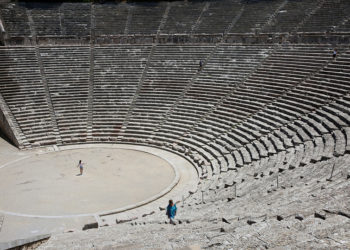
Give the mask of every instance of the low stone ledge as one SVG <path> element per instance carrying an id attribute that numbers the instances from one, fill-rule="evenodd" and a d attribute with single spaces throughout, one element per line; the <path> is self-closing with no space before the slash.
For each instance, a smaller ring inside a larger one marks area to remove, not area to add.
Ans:
<path id="1" fill-rule="evenodd" d="M 0 249 L 9 249 L 19 247 L 23 247 L 27 245 L 32 244 L 39 241 L 45 240 L 50 238 L 52 236 L 49 234 L 45 234 L 43 235 L 39 235 L 23 239 L 18 239 L 13 241 L 5 242 L 0 242 Z"/>

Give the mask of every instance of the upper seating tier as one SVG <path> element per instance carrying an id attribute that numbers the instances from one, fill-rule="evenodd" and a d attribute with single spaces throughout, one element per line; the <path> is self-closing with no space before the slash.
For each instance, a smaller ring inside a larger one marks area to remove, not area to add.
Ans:
<path id="1" fill-rule="evenodd" d="M 103 3 L 54 3 L 32 2 L 6 3 L 0 10 L 0 16 L 3 20 L 8 34 L 8 39 L 22 37 L 30 39 L 34 36 L 56 38 L 60 41 L 63 39 L 78 38 L 101 37 L 131 35 L 154 36 L 158 34 L 207 35 L 220 35 L 226 33 L 245 34 L 304 32 L 350 32 L 348 23 L 349 17 L 350 3 L 346 0 L 329 0 L 323 1 L 299 0 L 247 1 L 232 0 L 216 1 L 162 1 Z"/>

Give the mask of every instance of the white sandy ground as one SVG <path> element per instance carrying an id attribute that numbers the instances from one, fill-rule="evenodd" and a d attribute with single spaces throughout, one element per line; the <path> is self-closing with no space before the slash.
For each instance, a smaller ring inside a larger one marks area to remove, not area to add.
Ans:
<path id="1" fill-rule="evenodd" d="M 70 215 L 92 213 L 96 213 L 121 207 L 141 201 L 158 193 L 169 185 L 174 178 L 174 171 L 166 161 L 148 153 L 132 150 L 100 148 L 80 149 L 49 153 L 42 155 L 36 155 L 14 163 L 0 169 L 0 206 L 1 210 L 24 214 L 50 216 Z M 80 175 L 77 165 L 80 158 L 86 163 L 83 175 Z"/>

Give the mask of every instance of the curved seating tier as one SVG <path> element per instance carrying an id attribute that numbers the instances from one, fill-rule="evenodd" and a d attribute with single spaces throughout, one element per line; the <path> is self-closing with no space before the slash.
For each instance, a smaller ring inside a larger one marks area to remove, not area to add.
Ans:
<path id="1" fill-rule="evenodd" d="M 87 133 L 88 103 L 90 68 L 90 47 L 78 47 L 70 46 L 68 47 L 40 47 L 40 56 L 42 60 L 43 74 L 47 82 L 58 127 L 63 143 L 76 143 L 86 141 Z"/>
<path id="2" fill-rule="evenodd" d="M 94 52 L 94 80 L 93 103 L 93 137 L 98 138 L 103 141 L 108 141 L 110 137 L 115 137 L 119 135 L 127 115 L 142 76 L 142 72 L 146 65 L 147 59 L 151 51 L 151 46 L 136 46 L 119 46 L 95 47 Z"/>
<path id="3" fill-rule="evenodd" d="M 138 4 L 133 4 L 129 7 L 131 7 L 131 18 L 128 28 L 128 32 L 131 34 L 156 34 L 161 23 L 167 4 L 167 2 L 154 2 L 148 1 Z"/>
<path id="4" fill-rule="evenodd" d="M 91 5 L 87 3 L 62 3 L 59 10 L 61 26 L 61 30 L 62 36 L 77 36 L 75 37 L 89 36 L 91 29 L 91 14 L 90 16 L 91 9 Z M 95 30 L 96 32 L 98 28 L 96 26 Z M 109 16 L 106 13 L 105 17 Z M 98 16 L 97 14 L 94 15 Z"/>
<path id="5" fill-rule="evenodd" d="M 296 27 L 296 23 L 300 23 L 300 21 L 306 19 L 309 13 L 312 13 L 319 5 L 319 1 L 308 0 L 304 1 L 288 1 L 276 14 L 275 18 L 271 21 L 270 25 L 267 25 L 261 32 L 272 33 L 290 32 L 294 31 L 299 27 Z"/>
<path id="6" fill-rule="evenodd" d="M 163 116 L 167 113 L 169 109 L 181 96 L 184 90 L 190 83 L 193 78 L 198 74 L 199 64 L 200 60 L 204 61 L 214 46 L 206 46 L 186 45 L 182 46 L 174 45 L 158 45 L 155 49 L 148 63 L 148 68 L 132 107 L 128 119 L 128 125 L 123 136 L 127 138 L 128 134 L 134 135 L 138 133 L 137 131 L 141 129 L 143 134 L 153 130 L 154 126 L 160 122 Z M 145 106 L 150 112 L 144 110 Z"/>
<path id="7" fill-rule="evenodd" d="M 95 18 L 95 36 L 104 35 L 113 35 L 124 34 L 128 16 L 129 10 L 128 5 L 121 3 L 117 5 L 113 4 L 93 5 Z"/>
<path id="8" fill-rule="evenodd" d="M 61 19 L 60 14 L 58 10 L 58 6 L 56 5 L 46 5 L 46 4 L 43 6 L 38 8 L 30 9 L 27 10 L 27 14 L 29 15 L 29 23 L 32 19 L 32 28 L 38 36 L 46 36 L 44 35 L 53 36 L 57 36 L 61 35 L 62 31 L 61 26 Z"/>
<path id="9" fill-rule="evenodd" d="M 58 37 L 62 38 L 99 36 L 128 35 L 185 34 L 222 34 L 227 32 L 234 33 L 273 33 L 278 32 L 282 33 L 295 32 L 349 32 L 349 15 L 350 3 L 346 0 L 330 0 L 320 1 L 306 0 L 302 1 L 288 0 L 263 1 L 216 0 L 214 1 L 172 1 L 122 2 L 114 3 L 108 2 L 103 4 L 93 3 L 45 3 L 41 2 L 11 3 L 6 4 L 0 10 L 0 14 L 3 18 L 5 29 L 10 37 L 30 37 L 34 35 L 41 37 Z"/>
<path id="10" fill-rule="evenodd" d="M 46 96 L 39 65 L 34 48 L 21 47 L 17 48 L 12 48 L 0 49 L 0 93 L 6 102 L 14 118 L 14 122 L 19 126 L 15 128 L 19 131 L 24 141 L 35 146 L 50 144 L 55 144 L 56 142 Z"/>
<path id="11" fill-rule="evenodd" d="M 344 0 L 338 0 L 334 1 L 330 0 L 321 1 L 319 6 L 310 17 L 307 18 L 304 23 L 299 29 L 299 31 L 307 32 L 310 31 L 315 31 L 316 29 L 320 32 L 325 31 L 330 31 L 334 30 L 337 26 L 341 25 L 344 21 L 348 19 L 348 14 L 350 10 L 350 6 L 348 1 Z"/>
<path id="12" fill-rule="evenodd" d="M 2 16 L 3 20 L 3 24 L 6 31 L 8 35 L 13 36 L 30 36 L 30 30 L 28 22 L 28 16 L 27 18 L 26 8 L 25 8 L 14 3 L 11 3 L 6 6 L 6 8 L 0 8 L 0 15 Z"/>
<path id="13" fill-rule="evenodd" d="M 203 34 L 218 33 L 224 33 L 234 19 L 239 13 L 242 7 L 240 3 L 236 1 L 225 1 L 227 0 L 221 1 L 212 1 L 208 2 L 208 5 L 202 13 L 196 25 L 195 33 Z M 229 8 L 226 6 L 230 6 Z"/>
<path id="14" fill-rule="evenodd" d="M 203 10 L 206 6 L 206 2 L 194 1 L 178 1 L 172 3 L 168 14 L 167 19 L 160 33 L 171 34 L 187 34 L 191 33 L 194 29 L 198 19 L 199 19 Z"/>
<path id="15" fill-rule="evenodd" d="M 231 30 L 232 33 L 259 33 L 260 31 L 265 25 L 273 16 L 274 13 L 277 9 L 284 1 L 271 1 L 267 4 L 263 1 L 247 1 L 245 7 L 244 5 L 244 10 L 240 17 L 234 25 Z"/>
<path id="16" fill-rule="evenodd" d="M 219 44 L 215 45 L 122 45 L 94 47 L 80 46 L 8 48 L 1 50 L 2 63 L 1 94 L 11 111 L 17 133 L 31 146 L 51 144 L 68 144 L 92 142 L 111 142 L 148 144 L 179 152 L 192 161 L 202 178 L 211 178 L 216 175 L 260 160 L 282 152 L 287 152 L 292 155 L 300 150 L 314 152 L 305 156 L 297 165 L 329 159 L 336 155 L 343 155 L 347 150 L 345 146 L 336 142 L 347 137 L 348 118 L 347 95 L 350 89 L 347 82 L 349 71 L 350 53 L 348 47 L 339 48 L 339 55 L 336 60 L 332 58 L 329 45 L 283 45 L 275 46 L 259 45 L 251 46 Z M 201 59 L 203 67 L 198 67 Z"/>

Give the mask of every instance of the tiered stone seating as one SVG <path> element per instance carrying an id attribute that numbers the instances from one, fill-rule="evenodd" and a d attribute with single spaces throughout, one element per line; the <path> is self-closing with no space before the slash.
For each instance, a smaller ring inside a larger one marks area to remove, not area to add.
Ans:
<path id="1" fill-rule="evenodd" d="M 90 35 L 91 25 L 91 5 L 87 3 L 63 3 L 60 7 L 61 22 L 62 28 L 62 36 L 71 36 L 84 37 Z M 108 13 L 105 13 L 107 18 Z"/>
<path id="2" fill-rule="evenodd" d="M 233 248 L 308 247 L 337 248 L 348 243 L 348 210 L 343 201 L 348 199 L 349 179 L 348 163 L 350 158 L 350 51 L 348 45 L 338 45 L 338 56 L 333 60 L 331 44 L 318 45 L 290 44 L 256 45 L 228 44 L 221 41 L 217 44 L 142 44 L 71 46 L 0 47 L 0 93 L 9 108 L 11 119 L 25 146 L 104 142 L 140 144 L 158 147 L 181 154 L 196 167 L 200 180 L 198 191 L 190 195 L 184 203 L 178 201 L 180 222 L 176 227 L 176 234 L 165 226 L 158 207 L 149 216 L 141 215 L 132 224 L 79 235 L 72 240 L 69 235 L 62 241 L 61 249 L 72 248 L 72 241 L 86 242 L 99 241 L 98 247 L 124 247 L 130 236 L 132 244 L 153 248 L 187 247 L 173 242 L 199 243 L 205 248 Z M 115 4 L 64 3 L 60 5 L 40 4 L 27 9 L 11 4 L 0 10 L 10 36 L 30 36 L 29 22 L 37 36 L 89 36 L 92 27 L 95 36 L 142 34 L 146 35 L 165 34 L 196 34 L 253 33 L 347 31 L 350 5 L 346 0 L 302 1 L 213 1 L 158 2 L 126 2 Z M 154 241 L 154 234 L 161 236 Z M 199 68 L 200 59 L 204 67 Z"/>
<path id="3" fill-rule="evenodd" d="M 220 171 L 220 165 L 227 170 L 232 159 L 234 164 L 243 165 L 268 154 L 274 154 L 293 146 L 323 135 L 342 127 L 337 119 L 333 117 L 339 126 L 335 127 L 328 121 L 322 119 L 322 111 L 306 114 L 347 93 L 349 89 L 345 83 L 348 60 L 348 52 L 343 53 L 334 61 L 329 55 L 329 46 L 282 46 L 265 59 L 271 49 L 265 46 L 238 46 L 220 45 L 206 64 L 204 69 L 199 72 L 198 60 L 203 60 L 213 48 L 209 46 L 200 47 L 171 45 L 158 45 L 150 59 L 147 71 L 141 81 L 147 58 L 151 50 L 151 46 L 127 46 L 97 47 L 95 59 L 93 117 L 93 133 L 96 140 L 112 140 L 156 143 L 164 141 L 169 148 L 174 142 L 182 150 L 189 148 L 194 152 L 193 161 L 216 165 L 215 160 L 222 157 L 215 171 Z M 89 62 L 90 48 L 85 47 L 61 48 L 42 47 L 40 50 L 43 66 L 59 127 L 64 143 L 70 143 L 75 140 L 82 143 L 86 135 L 87 101 L 90 66 Z M 260 144 L 257 140 L 263 135 L 282 127 L 290 131 L 269 136 Z M 74 104 L 77 92 L 82 108 L 78 115 L 67 106 Z M 131 55 L 136 59 L 129 65 L 126 62 Z M 195 159 L 197 153 L 202 155 L 203 160 Z M 303 116 L 303 121 L 290 122 Z M 228 155 L 238 149 L 239 154 Z M 67 81 L 76 82 L 71 87 Z M 105 88 L 116 90 L 108 93 Z M 322 78 L 323 84 L 315 82 Z M 246 144 L 248 150 L 242 149 Z M 265 144 L 266 149 L 260 147 Z"/>
<path id="4" fill-rule="evenodd" d="M 330 159 L 336 156 L 344 155 L 346 148 L 344 141 L 346 137 L 343 128 L 348 126 L 347 112 L 342 114 L 342 119 L 332 114 L 328 108 L 323 105 L 330 101 L 326 99 L 324 102 L 319 104 L 319 105 L 316 111 L 314 106 L 310 106 L 311 113 L 304 115 L 302 111 L 295 117 L 296 121 L 286 123 L 287 127 L 284 127 L 280 127 L 281 131 L 284 131 L 289 138 L 296 136 L 292 133 L 297 133 L 299 138 L 298 140 L 293 139 L 291 146 L 295 143 L 305 143 L 306 148 L 304 152 L 315 152 L 312 154 L 305 154 L 304 159 L 300 162 L 304 165 L 314 162 Z M 276 148 L 276 152 L 287 149 L 282 145 L 280 149 Z M 347 93 L 350 89 L 346 89 L 341 93 Z M 288 127 L 289 132 L 285 131 Z M 344 110 L 344 108 L 340 108 L 340 110 Z M 282 136 L 281 140 L 285 140 Z M 276 143 L 272 143 L 276 146 Z"/>
<path id="5" fill-rule="evenodd" d="M 286 95 L 286 97 L 279 101 L 281 107 L 285 107 L 292 111 L 296 111 L 298 113 L 306 112 L 318 107 L 325 103 L 333 98 L 339 97 L 345 94 L 349 90 L 349 86 L 345 83 L 347 74 L 346 72 L 347 66 L 349 62 L 348 55 L 349 53 L 347 52 L 338 60 L 331 63 L 326 67 L 306 81 L 297 86 L 295 89 Z M 344 71 L 340 71 L 338 70 L 344 66 Z M 283 101 L 286 104 L 282 105 Z"/>
<path id="6" fill-rule="evenodd" d="M 90 64 L 90 47 L 69 46 L 71 47 L 40 47 L 40 54 L 42 59 L 45 77 L 47 81 L 58 126 L 63 143 L 77 143 L 86 141 L 87 131 L 88 105 L 89 80 Z"/>
<path id="7" fill-rule="evenodd" d="M 350 30 L 350 18 L 347 18 L 349 19 L 345 19 L 338 27 L 337 26 L 335 30 L 339 32 L 349 32 Z"/>
<path id="8" fill-rule="evenodd" d="M 289 1 L 277 14 L 274 18 L 272 22 L 263 29 L 262 32 L 271 33 L 282 33 L 294 31 L 297 27 L 295 26 L 302 20 L 318 6 L 319 2 L 311 0 L 302 1 L 296 0 L 298 1 Z"/>
<path id="9" fill-rule="evenodd" d="M 323 106 L 318 109 L 312 113 L 305 116 L 301 120 L 311 119 L 315 119 L 314 113 L 319 114 L 317 120 L 309 122 L 311 127 L 318 123 L 317 127 L 322 126 L 324 127 L 324 132 L 320 133 L 317 131 L 319 134 L 312 137 L 315 146 L 314 151 L 314 155 L 303 161 L 303 165 L 307 165 L 310 161 L 316 162 L 331 159 L 335 157 L 343 156 L 347 151 L 346 144 L 346 129 L 349 125 L 349 120 L 345 119 L 348 115 L 349 111 L 342 112 L 341 119 L 333 114 L 333 111 L 326 106 Z M 342 110 L 347 109 L 348 105 L 348 95 L 331 103 L 331 106 L 336 106 Z"/>
<path id="10" fill-rule="evenodd" d="M 239 12 L 242 7 L 242 5 L 237 1 L 224 0 L 224 1 L 218 0 L 220 1 L 212 1 L 209 6 L 207 10 L 202 14 L 200 21 L 197 28 L 195 32 L 198 33 L 224 33 L 235 17 Z"/>
<path id="11" fill-rule="evenodd" d="M 87 242 L 92 242 L 101 247 L 114 247 L 137 246 L 141 245 L 146 248 L 172 248 L 175 244 L 179 247 L 198 245 L 204 248 L 266 248 L 280 246 L 295 247 L 302 248 L 311 245 L 316 248 L 329 247 L 336 248 L 348 243 L 349 232 L 340 228 L 348 228 L 348 211 L 342 200 L 347 199 L 349 184 L 342 172 L 346 170 L 349 157 L 345 156 L 325 163 L 318 163 L 294 169 L 286 169 L 280 172 L 273 162 L 277 163 L 281 159 L 277 157 L 271 162 L 263 162 L 259 164 L 253 164 L 235 173 L 230 172 L 213 179 L 215 185 L 210 182 L 201 182 L 197 193 L 193 194 L 183 203 L 177 202 L 178 211 L 177 218 L 179 222 L 175 228 L 171 225 L 166 225 L 164 211 L 156 211 L 151 215 L 139 218 L 131 222 L 112 227 L 95 230 L 65 234 L 54 236 L 43 246 L 49 248 L 57 247 L 68 248 L 73 245 L 88 247 Z M 336 167 L 332 181 L 327 181 L 334 163 Z M 327 241 L 328 237 L 334 237 L 335 241 Z M 317 238 L 311 235 L 311 231 L 317 234 Z M 158 235 L 156 241 L 152 235 Z M 284 237 L 291 235 L 296 237 Z M 276 181 L 278 175 L 278 185 Z"/>
<path id="12" fill-rule="evenodd" d="M 293 118 L 285 115 L 277 115 L 276 111 L 270 110 L 270 106 L 260 114 L 258 113 L 245 121 L 243 125 L 232 129 L 224 124 L 240 123 L 240 119 L 246 119 L 246 112 L 253 113 L 265 106 L 256 106 L 257 103 L 250 101 L 243 105 L 240 99 L 251 96 L 251 98 L 260 99 L 260 103 L 268 102 L 279 96 L 276 103 L 280 103 L 280 99 L 287 99 L 283 97 L 291 89 L 296 90 L 295 86 L 303 86 L 302 81 L 332 60 L 329 54 L 328 46 L 311 47 L 307 46 L 286 46 L 277 50 L 245 81 L 243 85 L 234 90 L 233 95 L 240 94 L 233 99 L 225 98 L 221 105 L 214 110 L 213 114 L 227 103 L 228 112 L 232 112 L 232 107 L 235 107 L 236 112 L 241 109 L 243 115 L 237 121 L 236 117 L 230 122 L 231 117 L 228 115 L 212 120 L 211 116 L 205 117 L 206 110 L 211 109 L 213 105 L 204 106 L 211 102 L 215 101 L 215 94 L 211 100 L 210 95 L 203 99 L 203 105 L 198 105 L 205 93 L 204 89 L 215 91 L 211 88 L 207 89 L 203 84 L 202 88 L 203 94 L 199 95 L 195 89 L 191 93 L 191 88 L 196 86 L 196 81 L 203 80 L 206 72 L 210 72 L 210 60 L 193 85 L 187 90 L 177 106 L 179 113 L 154 110 L 149 100 L 142 103 L 142 105 L 147 105 L 147 109 L 153 112 L 146 112 L 145 108 L 137 110 L 140 115 L 133 115 L 128 124 L 124 137 L 152 139 L 149 143 L 164 141 L 170 144 L 175 143 L 181 147 L 190 148 L 196 154 L 200 152 L 200 148 L 205 149 L 199 154 L 206 155 L 205 161 L 212 164 L 211 170 L 214 174 L 222 168 L 227 169 L 234 164 L 241 166 L 248 164 L 253 160 L 259 158 L 258 154 L 265 157 L 266 153 L 273 154 L 283 151 L 289 147 L 293 147 L 293 143 L 302 143 L 322 134 L 317 133 L 323 130 L 316 126 L 310 127 L 305 123 L 301 124 L 297 122 L 294 127 L 289 125 L 291 134 L 287 137 L 282 134 L 268 136 L 262 145 L 256 141 L 261 135 L 288 123 Z M 159 112 L 167 114 L 164 125 L 159 119 Z M 304 108 L 301 114 L 298 109 L 294 114 L 298 117 L 311 110 Z M 233 153 L 233 159 L 227 154 L 235 148 L 239 148 L 238 154 Z M 252 94 L 257 83 L 265 89 L 258 88 L 259 92 Z M 306 126 L 312 133 L 306 133 L 298 126 Z M 188 131 L 197 119 L 202 122 Z M 247 152 L 242 146 L 252 143 Z M 216 88 L 218 92 L 218 97 L 224 93 L 220 88 Z M 317 158 L 321 154 L 303 161 L 307 162 Z M 223 157 L 220 164 L 214 163 L 219 157 Z M 180 104 L 188 98 L 188 102 L 182 108 Z M 331 63 L 328 67 L 337 62 L 343 63 L 340 57 L 336 62 Z M 140 96 L 142 96 L 146 88 L 141 88 Z M 158 122 L 158 126 L 155 136 L 153 131 Z M 269 84 L 260 85 L 260 84 L 268 79 Z M 165 99 L 160 94 L 156 100 Z M 210 141 L 219 136 L 219 140 Z M 299 68 L 302 59 L 303 67 Z M 226 129 L 230 133 L 223 133 Z M 265 144 L 266 149 L 260 147 Z M 289 106 L 289 110 L 295 110 Z M 213 122 L 213 126 L 207 126 Z M 309 102 L 311 106 L 316 105 Z M 230 104 L 232 100 L 237 100 Z M 289 114 L 288 110 L 284 111 Z M 230 91 L 229 87 L 226 91 Z M 187 112 L 190 108 L 191 112 Z M 296 106 L 301 106 L 295 103 Z"/>
<path id="13" fill-rule="evenodd" d="M 59 11 L 59 5 L 45 4 L 40 4 L 36 3 L 34 8 L 30 10 L 30 14 L 32 17 L 34 26 L 33 28 L 38 36 L 58 36 L 62 35 L 61 19 Z"/>
<path id="14" fill-rule="evenodd" d="M 172 3 L 168 15 L 167 19 L 161 33 L 168 34 L 186 34 L 191 33 L 192 29 L 200 15 L 205 5 L 205 2 L 189 1 L 177 1 Z"/>
<path id="15" fill-rule="evenodd" d="M 132 109 L 132 115 L 130 118 L 126 132 L 134 135 L 139 131 L 144 136 L 158 124 L 169 109 L 180 97 L 186 87 L 197 72 L 199 68 L 199 61 L 205 59 L 213 48 L 213 46 L 202 46 L 186 45 L 182 46 L 174 45 L 158 45 L 150 59 L 148 69 L 136 100 Z"/>
<path id="16" fill-rule="evenodd" d="M 0 8 L 0 14 L 2 17 L 4 22 L 3 24 L 6 31 L 10 36 L 30 36 L 30 29 L 28 23 L 28 17 L 26 12 L 26 8 L 23 7 L 14 3 L 10 3 L 5 7 L 7 8 Z"/>
<path id="17" fill-rule="evenodd" d="M 332 31 L 339 25 L 341 25 L 345 18 L 349 18 L 350 5 L 347 0 L 338 0 L 334 1 L 330 0 L 325 0 L 319 9 L 305 22 L 303 26 L 300 27 L 299 31 L 306 32 L 312 32 L 319 31 L 317 32 L 328 31 Z"/>
<path id="18" fill-rule="evenodd" d="M 268 1 L 270 2 L 262 1 L 247 1 L 244 7 L 244 10 L 241 16 L 232 28 L 230 32 L 233 33 L 255 33 L 260 31 L 271 17 L 282 2 L 283 1 Z"/>
<path id="19" fill-rule="evenodd" d="M 131 5 L 132 10 L 132 14 L 130 23 L 128 29 L 128 34 L 156 34 L 157 32 L 163 17 L 167 4 L 166 2 L 154 2 L 149 1 L 143 2 L 135 3 Z"/>
<path id="20" fill-rule="evenodd" d="M 242 146 L 254 140 L 254 136 L 258 136 L 284 123 L 284 120 L 266 120 L 267 113 L 259 117 L 253 116 L 246 121 L 242 127 L 230 129 L 232 125 L 239 123 L 252 113 L 264 107 L 263 104 L 268 102 L 283 94 L 287 90 L 309 75 L 330 60 L 328 48 L 323 47 L 311 49 L 307 47 L 296 47 L 292 48 L 290 47 L 278 49 L 274 54 L 267 58 L 264 62 L 250 77 L 245 80 L 244 85 L 236 87 L 230 96 L 223 99 L 220 105 L 208 113 L 209 105 L 206 109 L 207 116 L 204 111 L 198 117 L 203 119 L 191 129 L 188 123 L 177 124 L 176 128 L 180 130 L 182 126 L 187 126 L 187 130 L 183 130 L 181 136 L 185 137 L 188 133 L 196 135 L 203 138 L 207 138 L 207 142 L 220 135 L 222 147 L 231 149 Z M 202 98 L 197 96 L 195 101 L 192 97 L 187 107 L 193 106 Z M 301 60 L 303 60 L 304 65 L 303 70 L 298 68 Z M 187 120 L 193 118 L 187 118 L 185 113 L 181 118 Z M 206 98 L 203 102 L 207 102 L 211 99 Z M 297 68 L 292 68 L 294 65 L 299 65 Z M 203 85 L 202 91 L 207 90 Z M 214 126 L 207 127 L 213 122 Z M 164 129 L 169 131 L 169 126 Z M 170 122 L 172 118 L 170 116 L 168 120 Z M 257 92 L 253 93 L 256 88 Z M 258 98 L 259 102 L 255 102 Z M 162 132 L 167 134 L 167 131 Z M 216 144 L 221 142 L 219 140 Z M 267 84 L 264 84 L 265 80 Z M 195 90 L 192 95 L 196 92 Z"/>
<path id="21" fill-rule="evenodd" d="M 328 114 L 325 117 L 325 113 L 322 109 L 325 104 L 331 100 L 329 99 L 315 99 L 309 96 L 306 100 L 307 93 L 305 93 L 305 97 L 300 97 L 293 103 L 294 107 L 288 106 L 289 111 L 294 109 L 295 113 L 288 113 L 287 109 L 280 110 L 283 100 L 288 98 L 282 98 L 267 109 L 270 109 L 276 105 L 282 117 L 286 114 L 285 123 L 289 129 L 293 130 L 298 134 L 298 139 L 294 138 L 292 133 L 287 133 L 288 137 L 293 138 L 292 143 L 304 143 L 310 140 L 313 140 L 318 137 L 323 138 L 323 142 L 316 141 L 315 155 L 310 157 L 303 161 L 303 164 L 308 164 L 311 160 L 318 161 L 322 159 L 328 159 L 332 157 L 334 153 L 332 149 L 334 144 L 331 136 L 329 135 L 340 129 L 347 124 L 342 121 L 335 116 Z M 332 67 L 339 62 L 335 62 L 328 65 L 325 69 L 320 71 L 315 77 Z M 346 94 L 349 90 L 349 88 L 343 89 L 338 91 L 338 97 Z M 247 121 L 247 125 L 255 122 L 250 119 L 256 119 L 254 116 Z M 317 98 L 318 92 L 323 92 L 315 90 L 311 92 Z M 343 151 L 339 149 L 335 155 L 341 155 Z M 289 94 L 295 95 L 297 87 Z M 298 108 L 299 103 L 303 103 L 303 109 Z M 297 119 L 296 121 L 288 123 L 288 119 Z M 313 102 L 304 101 L 311 98 Z M 284 145 L 278 150 L 284 150 Z M 335 78 L 337 73 L 335 70 L 334 74 Z M 321 110 L 314 110 L 321 107 Z M 301 122 L 297 120 L 301 118 Z M 304 83 L 307 84 L 308 80 Z M 302 86 L 303 82 L 299 85 Z M 319 85 L 320 88 L 323 85 Z M 303 115 L 307 113 L 307 116 Z M 277 116 L 276 111 L 275 114 Z"/>
<path id="22" fill-rule="evenodd" d="M 310 148 L 306 150 L 306 152 L 315 151 L 314 155 L 310 157 L 307 157 L 308 159 L 303 160 L 303 165 L 308 164 L 312 160 L 316 161 L 323 159 L 329 159 L 333 154 L 340 155 L 344 152 L 343 145 L 338 146 L 339 149 L 335 154 L 332 149 L 333 147 L 337 148 L 332 141 L 332 139 L 328 133 L 327 138 L 323 138 L 323 142 L 322 142 L 314 149 Z M 290 139 L 284 137 L 282 133 L 277 136 L 280 138 L 269 137 L 267 138 L 271 138 L 263 143 L 266 147 L 266 149 L 262 149 L 258 147 L 257 151 L 262 152 L 269 152 L 269 154 L 273 154 L 284 150 L 292 146 Z M 315 126 L 313 122 L 309 124 L 314 127 L 309 127 L 305 124 L 300 124 L 297 126 L 302 126 L 306 128 L 305 133 L 303 129 L 301 130 L 296 127 L 291 126 L 298 134 L 303 131 L 304 135 L 298 135 L 299 139 L 297 140 L 293 139 L 294 143 L 308 142 L 306 141 L 321 135 L 325 132 L 318 134 L 318 132 L 325 129 L 319 129 L 320 126 Z M 234 158 L 233 160 L 236 165 L 241 166 L 244 164 L 249 164 L 251 161 L 251 159 L 257 158 L 256 153 L 256 148 L 250 147 L 248 146 L 248 155 L 243 147 L 239 152 L 233 154 Z M 263 132 L 267 130 L 268 131 L 272 129 L 279 124 L 284 124 L 280 121 L 272 127 L 267 124 L 275 124 L 270 122 L 274 120 L 267 120 L 264 118 L 265 121 L 263 125 L 261 122 L 256 123 L 257 116 L 256 118 L 253 117 L 244 124 L 243 128 L 250 128 L 252 124 L 260 125 L 257 127 L 263 126 Z M 236 129 L 232 131 L 236 142 L 233 145 L 236 146 L 243 145 L 253 139 L 247 139 L 250 137 L 246 136 L 247 140 L 243 140 L 236 136 L 240 135 L 238 134 L 244 135 Z M 254 135 L 255 130 L 260 130 L 255 127 L 254 130 L 249 131 L 249 129 L 244 133 L 248 134 Z M 339 128 L 339 121 L 337 127 L 327 126 L 332 128 L 332 130 L 325 130 L 330 133 L 334 133 L 328 131 L 334 131 L 333 129 Z M 224 139 L 225 143 L 222 145 L 229 145 L 233 143 L 227 144 L 227 139 Z M 288 125 L 288 119 L 286 116 L 285 120 Z M 264 153 L 260 156 L 266 156 L 266 153 Z M 226 137 L 220 136 L 221 140 Z M 347 90 L 345 90 L 341 93 L 346 93 Z M 283 117 L 282 112 L 279 116 Z M 326 143 L 324 147 L 322 143 Z M 279 120 L 273 119 L 277 122 Z M 309 135 L 305 134 L 306 131 Z M 288 113 L 287 109 L 285 112 Z M 240 126 L 240 131 L 242 128 Z M 303 113 L 298 114 L 302 115 Z M 271 143 L 268 141 L 271 140 Z M 328 149 L 324 150 L 323 148 Z M 276 117 L 278 116 L 276 113 Z M 328 65 L 331 66 L 332 64 Z M 244 131 L 247 129 L 242 130 Z"/>
<path id="23" fill-rule="evenodd" d="M 10 109 L 15 120 L 20 128 L 18 132 L 22 132 L 25 140 L 33 146 L 39 146 L 51 144 L 56 144 L 56 140 L 49 111 L 38 63 L 34 48 L 30 47 L 24 47 L 12 48 L 4 47 L 0 49 L 0 92 Z"/>
<path id="24" fill-rule="evenodd" d="M 219 103 L 221 99 L 232 91 L 259 63 L 267 54 L 270 48 L 263 46 L 253 46 L 243 47 L 237 46 L 221 45 L 207 63 L 205 67 L 200 73 L 178 103 L 172 108 L 163 124 L 156 129 L 156 133 L 152 139 L 159 140 L 163 137 L 169 137 L 176 138 L 177 141 L 188 141 L 190 136 L 194 138 L 198 141 L 202 141 L 202 145 L 204 145 L 214 138 L 215 134 L 219 134 L 223 131 L 229 128 L 229 123 L 224 121 L 220 122 L 212 117 L 204 126 L 200 128 L 198 132 L 194 132 L 197 123 L 202 121 L 211 110 Z M 217 145 L 208 145 L 212 148 L 218 147 L 217 152 L 226 152 Z M 175 127 L 178 134 L 172 132 Z"/>
<path id="25" fill-rule="evenodd" d="M 141 78 L 143 70 L 146 65 L 147 58 L 151 50 L 151 46 L 144 45 L 136 46 L 126 45 L 124 46 L 95 47 L 94 52 L 94 85 L 93 108 L 93 135 L 96 140 L 112 140 L 116 138 L 119 133 L 125 119 Z"/>
<path id="26" fill-rule="evenodd" d="M 213 46 L 200 46 L 186 45 L 182 46 L 172 45 L 158 45 L 150 59 L 148 69 L 130 113 L 125 122 L 126 129 L 119 133 L 118 141 L 137 142 L 146 143 L 145 139 L 151 135 L 156 126 L 160 123 L 171 107 L 180 97 L 186 87 L 191 81 L 194 75 L 198 73 L 199 65 L 199 60 L 204 60 L 213 48 Z M 200 144 L 194 140 L 187 142 L 181 142 L 177 143 L 178 147 L 183 151 L 188 150 L 194 162 L 204 164 L 209 163 L 211 158 L 215 158 L 211 154 L 198 148 Z M 174 142 L 169 135 L 164 138 L 163 143 L 169 143 L 169 148 Z M 204 170 L 203 175 L 209 171 Z M 154 141 L 156 146 L 158 141 Z"/>
<path id="27" fill-rule="evenodd" d="M 95 35 L 99 36 L 106 35 L 113 35 L 124 34 L 126 26 L 128 13 L 129 13 L 129 8 L 127 4 L 123 3 L 113 4 L 106 3 L 101 5 L 95 4 L 93 5 L 95 16 Z"/>
<path id="28" fill-rule="evenodd" d="M 181 109 L 186 109 L 194 103 L 197 105 L 191 107 L 200 117 L 204 115 L 225 96 L 230 93 L 233 89 L 237 87 L 240 82 L 268 55 L 270 48 L 266 46 L 239 46 L 221 45 L 207 63 L 204 69 L 200 73 L 191 86 L 186 92 L 184 96 L 175 109 L 171 114 L 176 116 L 181 114 Z M 168 120 L 171 121 L 171 115 Z M 175 110 L 179 107 L 179 111 Z"/>

